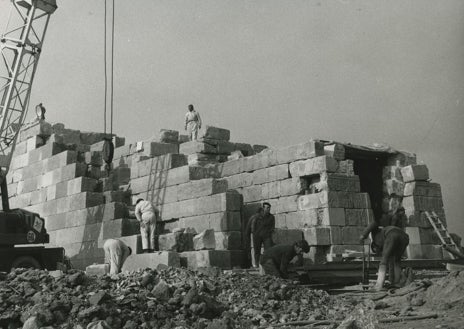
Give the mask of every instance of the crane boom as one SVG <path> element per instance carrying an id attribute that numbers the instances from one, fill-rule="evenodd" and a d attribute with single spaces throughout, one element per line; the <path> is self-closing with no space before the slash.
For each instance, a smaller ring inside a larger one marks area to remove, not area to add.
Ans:
<path id="1" fill-rule="evenodd" d="M 0 181 L 3 210 L 9 210 L 8 197 L 5 177 L 8 172 L 19 131 L 25 120 L 33 81 L 43 44 L 45 35 L 50 17 L 56 9 L 56 0 L 11 0 L 12 6 L 5 33 L 1 35 L 0 43 L 3 66 L 0 66 L 0 95 L 1 99 L 0 108 Z"/>

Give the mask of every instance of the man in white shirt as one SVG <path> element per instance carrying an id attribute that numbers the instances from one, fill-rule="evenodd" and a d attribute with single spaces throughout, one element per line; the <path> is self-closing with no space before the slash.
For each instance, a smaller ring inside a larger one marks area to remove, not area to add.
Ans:
<path id="1" fill-rule="evenodd" d="M 131 248 L 127 246 L 124 242 L 116 239 L 109 239 L 105 241 L 103 248 L 105 253 L 105 262 L 110 264 L 110 274 L 116 274 L 120 272 L 123 264 L 127 258 L 132 252 Z"/>
<path id="2" fill-rule="evenodd" d="M 188 111 L 189 110 L 186 114 L 185 119 L 185 130 L 187 130 L 188 136 L 190 141 L 197 140 L 198 138 L 198 132 L 200 128 L 201 130 L 201 123 L 202 125 L 201 119 L 199 113 L 194 110 L 194 107 L 191 103 L 188 107 Z"/>
<path id="3" fill-rule="evenodd" d="M 155 210 L 151 202 L 145 200 L 141 198 L 136 201 L 135 214 L 136 218 L 140 223 L 140 229 L 142 242 L 142 246 L 143 252 L 153 252 L 155 249 L 155 241 L 156 221 L 156 217 Z"/>

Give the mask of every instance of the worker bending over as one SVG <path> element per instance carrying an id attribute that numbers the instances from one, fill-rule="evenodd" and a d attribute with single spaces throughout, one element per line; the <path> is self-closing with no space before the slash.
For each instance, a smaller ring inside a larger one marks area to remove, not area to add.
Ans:
<path id="1" fill-rule="evenodd" d="M 300 256 L 304 253 L 309 253 L 310 247 L 307 241 L 303 239 L 294 243 L 293 245 L 276 245 L 264 251 L 263 255 L 261 256 L 260 263 L 262 267 L 263 273 L 269 275 L 284 278 L 288 278 L 288 267 L 292 259 L 296 256 Z"/>
<path id="2" fill-rule="evenodd" d="M 394 275 L 389 278 L 391 283 L 394 285 L 399 285 L 401 278 L 401 266 L 400 264 L 401 258 L 405 251 L 409 243 L 409 237 L 401 228 L 394 226 L 389 226 L 382 228 L 380 228 L 377 222 L 372 222 L 363 233 L 360 238 L 360 243 L 364 244 L 364 241 L 371 232 L 372 242 L 371 247 L 374 253 L 382 253 L 382 255 L 379 267 L 377 280 L 374 290 L 382 290 L 385 280 L 387 268 L 387 263 L 394 270 L 390 272 Z"/>
<path id="3" fill-rule="evenodd" d="M 110 264 L 110 274 L 115 274 L 120 273 L 122 267 L 124 263 L 127 258 L 132 252 L 131 248 L 126 245 L 123 241 L 115 239 L 109 239 L 105 241 L 103 248 L 105 253 L 105 262 Z"/>
<path id="4" fill-rule="evenodd" d="M 253 238 L 254 234 L 252 233 L 255 228 L 255 223 L 258 218 L 262 218 L 264 215 L 264 211 L 262 207 L 259 207 L 256 213 L 251 216 L 248 221 L 245 231 L 245 249 L 247 252 L 248 260 L 251 255 L 251 241 Z M 258 267 L 259 263 L 257 259 L 255 257 L 254 259 L 254 267 Z"/>
<path id="5" fill-rule="evenodd" d="M 186 113 L 185 120 L 185 130 L 187 131 L 189 138 L 190 142 L 198 139 L 198 133 L 201 128 L 202 123 L 201 120 L 200 116 L 198 112 L 194 110 L 194 106 L 191 104 L 189 105 L 188 106 L 188 112 Z"/>
<path id="6" fill-rule="evenodd" d="M 156 221 L 156 215 L 155 210 L 151 202 L 145 200 L 141 198 L 136 201 L 135 211 L 135 215 L 137 219 L 140 223 L 140 228 L 142 244 L 143 253 L 152 252 L 155 250 L 155 243 Z"/>

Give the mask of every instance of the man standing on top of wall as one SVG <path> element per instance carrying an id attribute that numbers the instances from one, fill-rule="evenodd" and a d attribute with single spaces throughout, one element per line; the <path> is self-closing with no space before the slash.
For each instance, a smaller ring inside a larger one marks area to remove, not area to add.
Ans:
<path id="1" fill-rule="evenodd" d="M 188 134 L 190 142 L 191 141 L 199 139 L 198 138 L 198 133 L 200 128 L 201 130 L 201 124 L 202 124 L 200 116 L 198 112 L 194 110 L 194 106 L 191 104 L 189 105 L 188 106 L 188 112 L 186 113 L 185 120 L 185 131 L 186 129 Z"/>
<path id="2" fill-rule="evenodd" d="M 259 264 L 259 261 L 261 253 L 261 246 L 263 246 L 265 251 L 273 245 L 272 238 L 272 234 L 275 229 L 275 217 L 270 213 L 271 205 L 267 202 L 263 202 L 263 215 L 256 218 L 252 227 L 253 241 L 253 245 L 255 257 L 255 264 Z"/>
<path id="3" fill-rule="evenodd" d="M 155 210 L 151 202 L 145 200 L 141 198 L 136 201 L 135 214 L 136 218 L 140 223 L 140 228 L 142 243 L 142 248 L 144 253 L 151 252 L 155 251 L 155 241 L 156 219 L 156 215 Z"/>

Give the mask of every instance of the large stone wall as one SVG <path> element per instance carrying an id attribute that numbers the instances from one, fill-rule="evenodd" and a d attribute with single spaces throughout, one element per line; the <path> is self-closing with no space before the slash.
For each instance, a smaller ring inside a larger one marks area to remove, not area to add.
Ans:
<path id="1" fill-rule="evenodd" d="M 346 158 L 345 144 L 313 140 L 283 148 L 273 149 L 258 145 L 231 142 L 229 130 L 207 126 L 200 140 L 188 142 L 177 131 L 163 130 L 156 139 L 127 144 L 123 138 L 114 137 L 116 145 L 112 169 L 109 173 L 104 169 L 102 157 L 103 134 L 67 129 L 62 125 L 42 122 L 28 126 L 21 132 L 8 176 L 11 206 L 38 212 L 46 221 L 46 227 L 50 234 L 50 245 L 64 247 L 74 266 L 80 268 L 103 261 L 102 243 L 106 238 L 115 237 L 124 239 L 136 253 L 126 265 L 127 269 L 156 265 L 160 263 L 193 267 L 212 266 L 230 268 L 247 264 L 242 233 L 248 219 L 264 201 L 270 202 L 276 218 L 275 243 L 289 243 L 304 237 L 313 247 L 306 257 L 307 262 L 320 262 L 332 259 L 347 250 L 363 251 L 357 240 L 365 226 L 374 219 L 369 193 L 361 191 L 360 177 L 354 174 L 354 160 Z M 426 165 L 416 165 L 415 155 L 389 150 L 386 154 L 386 164 L 383 168 L 383 193 L 382 208 L 384 212 L 395 211 L 401 204 L 406 210 L 408 221 L 406 230 L 410 237 L 409 258 L 443 258 L 440 244 L 423 211 L 434 210 L 445 220 L 440 185 L 430 182 Z M 159 252 L 149 255 L 141 254 L 139 227 L 131 212 L 136 199 L 141 198 L 151 200 L 157 208 L 159 220 Z"/>

